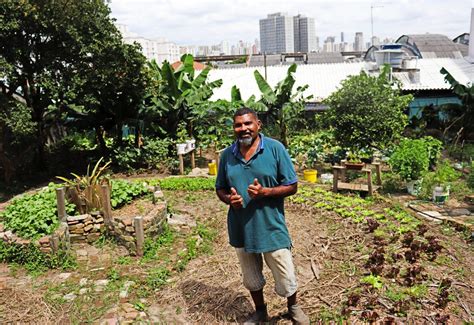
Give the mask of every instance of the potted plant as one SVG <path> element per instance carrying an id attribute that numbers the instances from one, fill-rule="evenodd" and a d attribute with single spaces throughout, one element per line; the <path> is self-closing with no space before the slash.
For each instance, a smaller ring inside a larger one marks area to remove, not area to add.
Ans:
<path id="1" fill-rule="evenodd" d="M 186 123 L 183 121 L 179 123 L 178 128 L 176 133 L 177 137 L 177 151 L 178 155 L 181 155 L 186 153 L 188 144 L 187 145 L 186 140 L 188 136 L 186 129 Z"/>
<path id="2" fill-rule="evenodd" d="M 346 169 L 357 170 L 361 170 L 364 166 L 366 164 L 362 161 L 358 151 L 349 151 L 346 158 L 347 158 L 345 164 Z"/>
<path id="3" fill-rule="evenodd" d="M 402 179 L 406 182 L 408 192 L 413 195 L 417 195 L 422 176 L 428 171 L 429 165 L 429 154 L 423 141 L 418 139 L 403 139 L 400 143 L 398 147 L 396 147 L 389 160 L 389 163 L 393 171 L 399 174 Z"/>

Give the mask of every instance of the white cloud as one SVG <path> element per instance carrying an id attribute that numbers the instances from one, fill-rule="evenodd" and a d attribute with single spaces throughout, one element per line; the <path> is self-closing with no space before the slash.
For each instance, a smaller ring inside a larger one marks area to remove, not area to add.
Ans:
<path id="1" fill-rule="evenodd" d="M 352 40 L 355 32 L 363 31 L 366 41 L 371 37 L 371 5 L 373 5 L 374 34 L 382 38 L 387 37 L 396 38 L 402 34 L 431 33 L 440 33 L 452 38 L 469 30 L 471 8 L 474 8 L 474 0 L 401 0 L 397 1 L 353 0 L 205 0 L 198 1 L 190 0 L 172 1 L 168 0 L 112 0 L 111 7 L 113 16 L 121 23 L 128 25 L 130 31 L 150 38 L 165 37 L 178 44 L 216 44 L 223 40 L 234 42 L 239 40 L 252 41 L 259 36 L 259 19 L 264 18 L 267 14 L 282 11 L 291 15 L 302 14 L 316 19 L 316 32 L 322 42 L 328 36 L 336 36 L 338 42 L 340 33 L 344 31 L 346 40 Z"/>

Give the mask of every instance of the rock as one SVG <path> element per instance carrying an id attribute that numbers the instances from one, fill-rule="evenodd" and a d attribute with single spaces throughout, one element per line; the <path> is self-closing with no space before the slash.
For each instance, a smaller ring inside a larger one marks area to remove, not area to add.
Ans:
<path id="1" fill-rule="evenodd" d="M 87 250 L 83 249 L 80 249 L 76 250 L 76 255 L 79 256 L 87 256 L 88 254 Z"/>
<path id="2" fill-rule="evenodd" d="M 102 286 L 106 286 L 109 282 L 110 281 L 106 279 L 102 279 L 100 280 L 96 280 L 94 283 L 95 286 L 97 287 Z"/>
<path id="3" fill-rule="evenodd" d="M 158 190 L 153 193 L 155 194 L 153 194 L 155 199 L 164 199 L 164 195 L 162 191 L 160 190 Z"/>
<path id="4" fill-rule="evenodd" d="M 74 229 L 70 230 L 70 233 L 73 234 L 80 235 L 84 234 L 85 231 L 84 228 L 77 228 L 79 229 Z"/>
<path id="5" fill-rule="evenodd" d="M 190 176 L 208 176 L 208 169 L 203 168 L 199 168 L 197 167 L 193 169 L 192 170 L 190 173 L 187 174 Z"/>
<path id="6" fill-rule="evenodd" d="M 4 232 L 4 228 L 3 224 L 0 224 L 0 233 L 3 233 Z"/>
<path id="7" fill-rule="evenodd" d="M 87 240 L 89 243 L 97 241 L 100 237 L 100 233 L 91 233 L 87 235 Z"/>
<path id="8" fill-rule="evenodd" d="M 62 273 L 58 275 L 58 278 L 62 280 L 64 280 L 68 279 L 71 275 L 71 273 Z"/>
<path id="9" fill-rule="evenodd" d="M 128 226 L 125 228 L 126 231 L 130 233 L 134 233 L 134 227 Z"/>
<path id="10" fill-rule="evenodd" d="M 91 224 L 88 225 L 84 227 L 84 232 L 88 232 L 94 228 L 95 227 Z"/>
<path id="11" fill-rule="evenodd" d="M 129 292 L 129 288 L 135 284 L 135 282 L 131 281 L 126 281 L 121 291 L 120 292 L 119 296 L 121 299 L 128 298 Z"/>
<path id="12" fill-rule="evenodd" d="M 127 242 L 134 242 L 135 240 L 135 238 L 131 236 L 123 236 L 122 239 Z"/>
<path id="13" fill-rule="evenodd" d="M 125 318 L 128 320 L 134 320 L 138 317 L 139 313 L 138 311 L 131 311 L 133 312 L 129 312 L 125 314 Z"/>
<path id="14" fill-rule="evenodd" d="M 8 240 L 12 239 L 13 235 L 12 231 L 8 230 L 9 231 L 4 232 L 4 238 Z"/>
<path id="15" fill-rule="evenodd" d="M 103 223 L 104 221 L 103 217 L 101 217 L 96 219 L 95 218 L 94 223 L 98 224 L 96 223 Z"/>
<path id="16" fill-rule="evenodd" d="M 64 294 L 63 299 L 69 302 L 73 301 L 77 296 L 77 295 L 73 293 L 70 293 L 65 295 Z"/>
<path id="17" fill-rule="evenodd" d="M 79 282 L 79 285 L 82 287 L 88 284 L 89 280 L 86 278 L 81 278 Z"/>
<path id="18" fill-rule="evenodd" d="M 52 249 L 50 247 L 46 247 L 42 246 L 41 248 L 40 246 L 40 251 L 46 254 L 48 254 L 52 252 Z"/>
<path id="19" fill-rule="evenodd" d="M 178 225 L 176 226 L 186 225 L 191 227 L 195 227 L 197 222 L 190 217 L 186 215 L 173 214 L 168 217 L 167 221 L 169 225 Z"/>
<path id="20" fill-rule="evenodd" d="M 39 242 L 40 245 L 49 245 L 49 236 L 45 236 L 41 238 L 40 238 L 38 242 Z"/>
<path id="21" fill-rule="evenodd" d="M 130 303 L 125 303 L 121 305 L 121 309 L 127 313 L 131 312 L 135 312 L 136 310 L 134 306 Z"/>
<path id="22" fill-rule="evenodd" d="M 86 237 L 80 234 L 70 234 L 70 242 L 73 243 L 84 242 L 86 238 Z"/>
<path id="23" fill-rule="evenodd" d="M 88 214 L 82 214 L 84 215 L 72 216 L 68 216 L 67 219 L 68 222 L 79 221 L 85 220 L 89 217 L 91 216 Z"/>
<path id="24" fill-rule="evenodd" d="M 79 294 L 82 295 L 83 295 L 89 292 L 90 290 L 90 288 L 82 288 L 79 290 Z"/>
<path id="25" fill-rule="evenodd" d="M 470 215 L 470 211 L 467 209 L 460 208 L 458 209 L 449 210 L 448 213 L 451 216 L 468 216 Z"/>
<path id="26" fill-rule="evenodd" d="M 126 226 L 132 226 L 133 221 L 131 220 L 133 219 L 128 218 L 123 220 L 122 219 L 122 223 Z"/>

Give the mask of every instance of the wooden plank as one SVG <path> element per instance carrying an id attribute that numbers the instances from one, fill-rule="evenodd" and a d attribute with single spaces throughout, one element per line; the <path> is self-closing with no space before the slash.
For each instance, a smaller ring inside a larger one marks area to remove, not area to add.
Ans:
<path id="1" fill-rule="evenodd" d="M 334 167 L 339 167 L 337 166 L 333 166 L 333 191 L 335 193 L 337 193 L 338 189 L 338 185 L 339 169 Z"/>
<path id="2" fill-rule="evenodd" d="M 195 150 L 191 151 L 191 163 L 192 169 L 195 169 L 196 168 L 195 161 L 195 151 L 193 151 Z"/>
<path id="3" fill-rule="evenodd" d="M 353 183 L 339 182 L 337 186 L 337 189 L 360 191 L 364 191 L 368 192 L 369 191 L 368 186 L 367 184 L 357 184 Z M 380 188 L 380 186 L 372 186 L 373 191 L 374 191 Z"/>

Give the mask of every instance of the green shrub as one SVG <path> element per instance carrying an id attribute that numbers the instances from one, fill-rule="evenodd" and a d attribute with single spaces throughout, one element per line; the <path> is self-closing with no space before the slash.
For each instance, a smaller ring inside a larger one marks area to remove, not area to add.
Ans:
<path id="1" fill-rule="evenodd" d="M 111 202 L 112 208 L 118 208 L 122 206 L 131 202 L 135 198 L 142 196 L 148 192 L 146 185 L 142 182 L 131 182 L 124 180 L 116 179 L 111 181 L 112 190 L 111 191 Z"/>
<path id="2" fill-rule="evenodd" d="M 394 171 L 398 173 L 404 180 L 415 180 L 419 178 L 428 171 L 430 159 L 426 144 L 422 139 L 402 139 L 398 147 L 396 147 L 389 161 L 389 163 Z"/>
<path id="3" fill-rule="evenodd" d="M 116 165 L 125 170 L 130 171 L 142 168 L 151 169 L 155 169 L 167 171 L 176 169 L 179 163 L 175 153 L 169 148 L 174 148 L 174 143 L 169 139 L 157 139 L 146 137 L 143 138 L 144 145 L 140 148 L 135 147 L 133 143 L 133 137 L 129 137 L 123 146 L 114 148 L 112 159 Z"/>
<path id="4" fill-rule="evenodd" d="M 424 142 L 424 143 L 428 152 L 429 161 L 429 165 L 431 169 L 432 168 L 436 165 L 441 154 L 442 148 L 443 150 L 443 145 L 441 141 L 430 136 L 426 136 L 420 139 Z"/>
<path id="5" fill-rule="evenodd" d="M 23 195 L 13 200 L 0 215 L 0 217 L 3 221 L 6 228 L 14 232 L 21 237 L 31 239 L 36 239 L 54 232 L 57 228 L 59 224 L 57 213 L 57 206 L 55 189 L 60 186 L 50 183 L 47 188 L 43 189 L 36 193 Z M 75 211 L 75 205 L 68 203 L 66 205 L 66 213 L 72 215 Z"/>
<path id="6" fill-rule="evenodd" d="M 322 122 L 333 129 L 336 141 L 343 147 L 351 150 L 372 149 L 376 148 L 380 150 L 390 145 L 401 136 L 403 130 L 407 123 L 407 117 L 403 112 L 413 99 L 413 95 L 402 95 L 400 88 L 390 81 L 388 67 L 384 67 L 383 72 L 376 78 L 362 71 L 359 75 L 349 77 L 341 82 L 341 87 L 330 95 L 324 102 L 330 107 L 322 116 Z"/>
<path id="7" fill-rule="evenodd" d="M 329 132 L 320 132 L 316 133 L 292 136 L 288 147 L 288 151 L 293 162 L 304 168 L 309 167 L 313 167 L 318 162 L 324 161 L 340 147 L 333 146 L 331 143 L 333 141 L 332 136 Z"/>
<path id="8" fill-rule="evenodd" d="M 452 186 L 453 182 L 457 180 L 462 175 L 454 169 L 450 164 L 448 160 L 444 160 L 443 162 L 438 165 L 435 171 L 426 173 L 423 178 L 420 191 L 418 195 L 421 198 L 427 199 L 431 199 L 433 190 L 437 186 L 441 186 L 445 188 Z"/>

